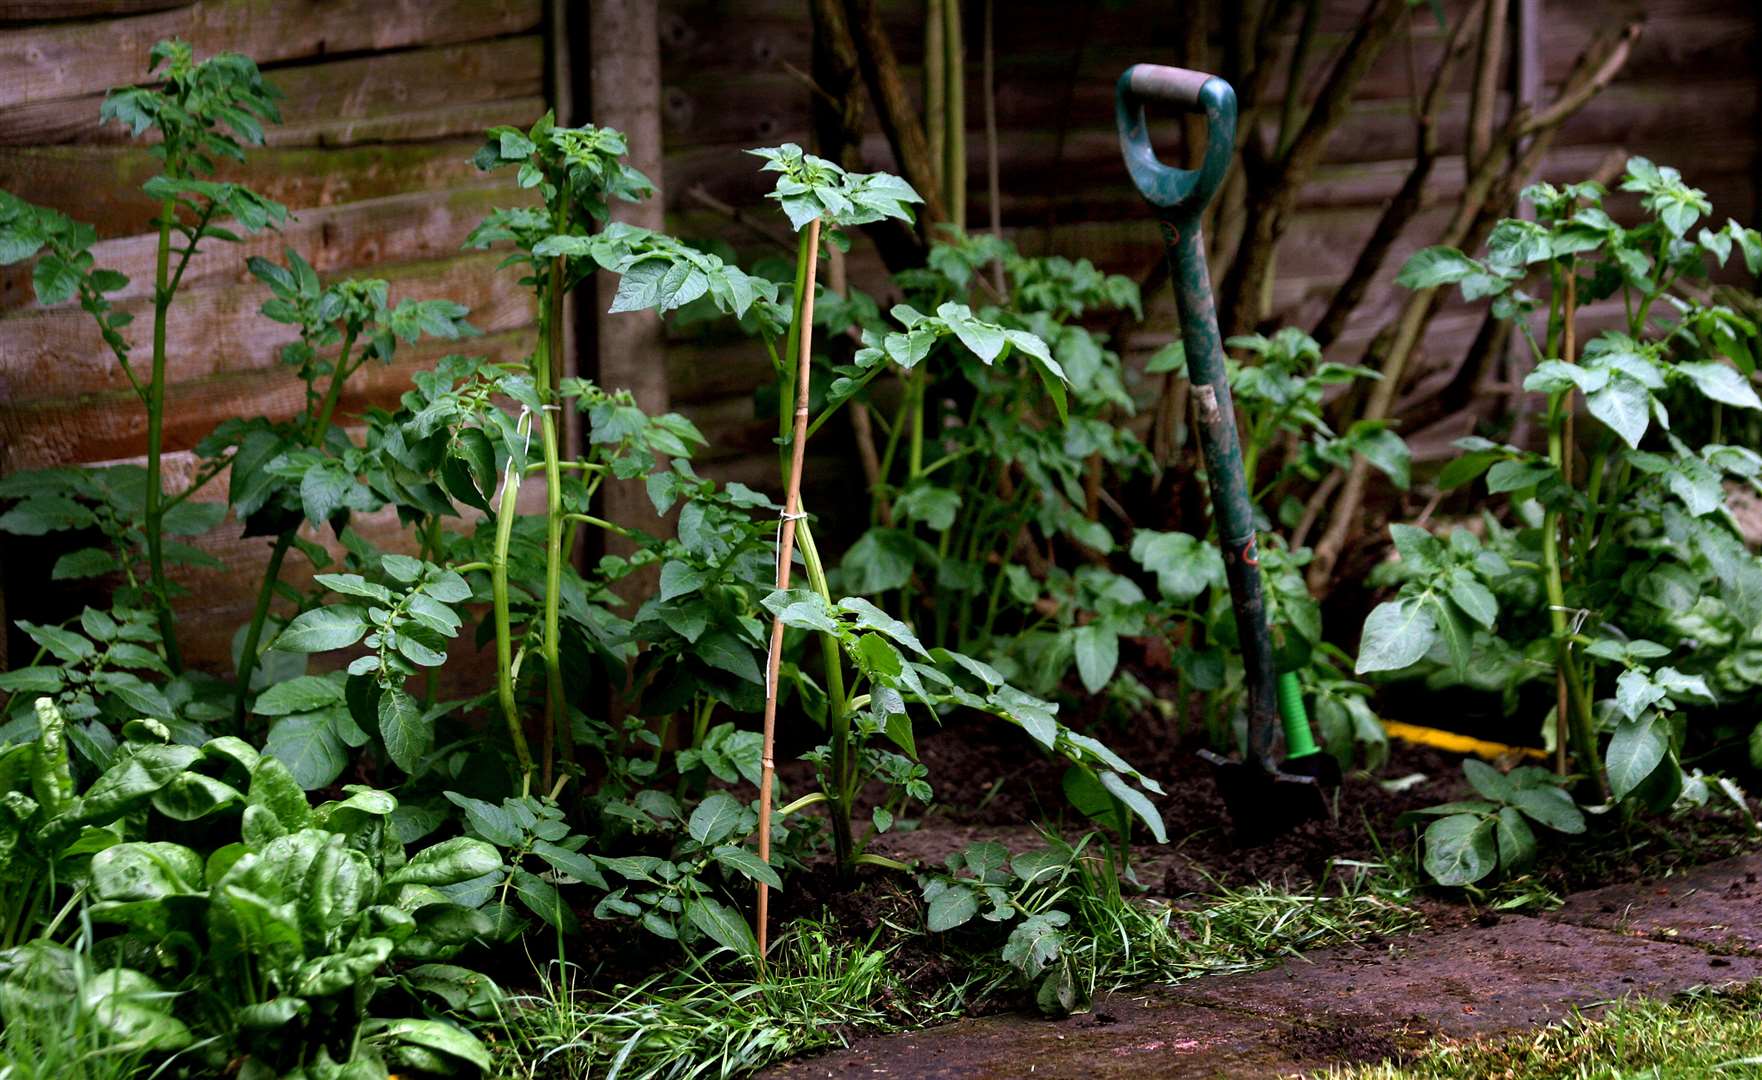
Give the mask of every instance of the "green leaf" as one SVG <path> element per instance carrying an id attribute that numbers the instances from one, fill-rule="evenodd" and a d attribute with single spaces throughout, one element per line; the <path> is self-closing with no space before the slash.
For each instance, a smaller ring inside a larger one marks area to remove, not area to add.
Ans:
<path id="1" fill-rule="evenodd" d="M 271 724 L 263 750 L 283 764 L 299 787 L 309 791 L 324 787 L 335 781 L 349 762 L 346 749 L 328 712 L 313 712 L 282 717 Z"/>
<path id="2" fill-rule="evenodd" d="M 787 627 L 831 633 L 837 632 L 838 624 L 824 598 L 817 592 L 807 589 L 773 591 L 764 601 L 764 606 L 776 614 Z"/>
<path id="3" fill-rule="evenodd" d="M 1609 743 L 1606 758 L 1606 769 L 1611 790 L 1616 799 L 1622 799 L 1642 785 L 1665 759 L 1669 748 L 1668 735 L 1653 713 L 1639 719 L 1625 718 L 1618 723 Z"/>
<path id="4" fill-rule="evenodd" d="M 1118 634 L 1103 623 L 1093 622 L 1075 629 L 1073 636 L 1073 646 L 1079 675 L 1084 686 L 1091 694 L 1100 693 L 1112 679 L 1118 664 L 1119 654 Z"/>
<path id="5" fill-rule="evenodd" d="M 1556 468 L 1547 462 L 1519 460 L 1501 460 L 1493 464 L 1487 472 L 1487 489 L 1490 494 L 1497 494 L 1528 489 L 1556 474 Z"/>
<path id="6" fill-rule="evenodd" d="M 555 869 L 579 882 L 604 891 L 609 887 L 602 873 L 590 857 L 547 840 L 540 839 L 534 842 L 532 851 Z"/>
<path id="7" fill-rule="evenodd" d="M 1575 835 L 1584 833 L 1587 827 L 1585 817 L 1568 792 L 1557 786 L 1550 784 L 1545 786 L 1517 787 L 1510 802 L 1520 811 L 1533 820 L 1558 832 Z"/>
<path id="8" fill-rule="evenodd" d="M 1463 771 L 1470 784 L 1479 794 L 1496 803 L 1511 803 L 1516 789 L 1506 775 L 1484 762 L 1474 758 L 1467 758 L 1462 763 Z"/>
<path id="9" fill-rule="evenodd" d="M 253 773 L 246 799 L 251 805 L 264 807 L 283 831 L 290 832 L 305 828 L 311 823 L 311 810 L 305 794 L 284 764 L 273 756 L 267 755 L 261 757 Z"/>
<path id="10" fill-rule="evenodd" d="M 875 527 L 864 533 L 846 553 L 841 564 L 846 586 L 854 594 L 872 595 L 902 587 L 910 580 L 917 553 L 916 542 L 910 534 L 900 529 Z"/>
<path id="11" fill-rule="evenodd" d="M 1617 680 L 1615 700 L 1616 706 L 1628 720 L 1637 720 L 1647 710 L 1667 696 L 1665 688 L 1655 682 L 1642 670 L 1630 669 L 1621 673 Z"/>
<path id="12" fill-rule="evenodd" d="M 1459 617 L 1453 604 L 1444 596 L 1432 592 L 1429 596 L 1434 610 L 1436 636 L 1444 642 L 1453 668 L 1461 675 L 1467 676 L 1472 656 L 1472 639 L 1470 633 Z"/>
<path id="13" fill-rule="evenodd" d="M 415 852 L 404 865 L 386 876 L 386 885 L 416 884 L 436 887 L 457 884 L 501 870 L 503 864 L 499 853 L 494 846 L 484 840 L 468 837 L 455 837 Z"/>
<path id="14" fill-rule="evenodd" d="M 340 681 L 326 676 L 305 675 L 272 685 L 258 696 L 251 710 L 257 715 L 274 717 L 316 710 L 343 702 L 343 688 Z"/>
<path id="15" fill-rule="evenodd" d="M 1146 570 L 1156 575 L 1163 597 L 1179 605 L 1191 600 L 1210 588 L 1224 585 L 1224 566 L 1222 557 L 1215 547 L 1188 533 L 1140 530 L 1134 532 L 1130 550 L 1131 556 Z"/>
<path id="16" fill-rule="evenodd" d="M 764 681 L 754 649 L 741 638 L 727 630 L 717 629 L 705 633 L 696 644 L 693 654 L 705 663 L 755 684 L 763 685 Z"/>
<path id="17" fill-rule="evenodd" d="M 1425 604 L 1412 597 L 1385 602 L 1372 611 L 1365 622 L 1355 669 L 1358 674 L 1380 671 L 1393 671 L 1408 667 L 1422 659 L 1430 649 L 1436 637 L 1437 629 L 1433 615 Z"/>
<path id="18" fill-rule="evenodd" d="M 710 577 L 709 572 L 677 560 L 671 560 L 662 565 L 660 577 L 660 594 L 662 601 L 668 601 L 700 590 Z"/>
<path id="19" fill-rule="evenodd" d="M 929 904 L 927 920 L 928 929 L 932 932 L 944 932 L 960 926 L 971 920 L 979 911 L 978 897 L 972 889 L 964 885 L 952 884 L 936 894 Z"/>
<path id="20" fill-rule="evenodd" d="M 1419 250 L 1404 264 L 1396 279 L 1397 283 L 1409 289 L 1425 289 L 1460 282 L 1472 275 L 1484 272 L 1480 264 L 1460 251 L 1450 247 L 1441 246 Z"/>
<path id="21" fill-rule="evenodd" d="M 684 914 L 690 922 L 712 940 L 746 958 L 753 959 L 758 957 L 758 946 L 751 929 L 738 913 L 708 896 L 700 896 L 686 901 Z"/>
<path id="22" fill-rule="evenodd" d="M 362 610 L 350 605 L 334 605 L 310 609 L 296 617 L 277 637 L 274 648 L 285 652 L 310 653 L 346 648 L 356 643 L 367 632 L 368 623 Z"/>
<path id="23" fill-rule="evenodd" d="M 1650 392 L 1633 378 L 1618 374 L 1602 389 L 1587 395 L 1586 399 L 1588 411 L 1612 429 L 1632 448 L 1637 448 L 1649 425 L 1651 402 Z"/>
<path id="24" fill-rule="evenodd" d="M 487 1075 L 494 1070 L 488 1050 L 474 1034 L 448 1021 L 415 1019 L 399 1019 L 390 1021 L 372 1021 L 373 1025 L 380 1025 L 374 1037 L 379 1040 L 419 1047 L 463 1061 Z"/>
<path id="25" fill-rule="evenodd" d="M 1497 865 L 1495 818 L 1469 814 L 1458 814 L 1441 818 L 1428 827 L 1424 836 L 1425 846 L 1424 867 L 1437 883 L 1447 886 L 1461 886 L 1471 884 L 1489 875 Z"/>
<path id="26" fill-rule="evenodd" d="M 739 827 L 743 814 L 743 808 L 740 802 L 725 792 L 715 792 L 708 796 L 693 810 L 688 823 L 688 833 L 699 843 L 707 846 L 716 844 L 727 838 Z"/>
<path id="27" fill-rule="evenodd" d="M 907 489 L 894 503 L 894 511 L 900 518 L 919 521 L 934 531 L 940 532 L 951 528 L 961 505 L 961 495 L 954 490 L 921 483 Z"/>
<path id="28" fill-rule="evenodd" d="M 0 690 L 9 693 L 53 693 L 63 688 L 65 676 L 61 668 L 46 666 L 31 666 L 0 674 Z"/>
<path id="29" fill-rule="evenodd" d="M 96 651 L 91 641 L 79 633 L 57 626 L 34 623 L 20 619 L 16 623 L 33 641 L 59 659 L 69 664 L 78 664 L 93 657 Z"/>
<path id="30" fill-rule="evenodd" d="M 1509 806 L 1501 808 L 1497 817 L 1496 834 L 1498 855 L 1500 864 L 1508 874 L 1521 872 L 1533 863 L 1537 849 L 1535 837 L 1524 818 L 1517 810 Z"/>
<path id="31" fill-rule="evenodd" d="M 400 688 L 390 687 L 381 695 L 377 709 L 378 725 L 389 755 L 396 764 L 407 773 L 414 774 L 423 759 L 432 749 L 433 727 L 424 717 L 420 706 L 412 696 Z"/>
<path id="32" fill-rule="evenodd" d="M 714 848 L 711 854 L 717 863 L 753 881 L 763 883 L 773 889 L 781 890 L 783 886 L 778 873 L 754 853 L 744 848 L 725 845 Z"/>
<path id="33" fill-rule="evenodd" d="M 1749 380 L 1733 367 L 1717 362 L 1690 362 L 1678 364 L 1676 370 L 1690 377 L 1699 391 L 1711 400 L 1747 409 L 1762 409 L 1762 403 Z"/>
<path id="34" fill-rule="evenodd" d="M 1451 573 L 1448 584 L 1449 597 L 1463 613 L 1485 629 L 1492 629 L 1498 610 L 1496 598 L 1488 588 L 1465 570 L 1458 568 Z"/>
<path id="35" fill-rule="evenodd" d="M 51 580 L 60 580 L 95 577 L 120 570 L 120 564 L 111 552 L 98 548 L 87 548 L 64 554 L 58 558 L 52 569 Z"/>
<path id="36" fill-rule="evenodd" d="M 104 824 L 125 813 L 149 797 L 186 769 L 202 755 L 196 747 L 177 745 L 140 746 L 133 754 L 101 775 L 87 791 L 80 804 L 80 816 L 87 821 Z"/>
<path id="37" fill-rule="evenodd" d="M 197 852 L 177 844 L 158 842 L 140 842 L 115 845 L 93 855 L 91 870 L 93 888 L 100 899 L 110 901 L 158 900 L 164 897 L 191 893 L 203 885 L 203 859 Z"/>
<path id="38" fill-rule="evenodd" d="M 1104 788 L 1123 803 L 1148 827 L 1157 843 L 1167 843 L 1166 829 L 1161 815 L 1143 792 L 1134 787 L 1118 774 L 1110 770 L 1104 770 L 1099 773 L 1099 778 Z"/>
<path id="39" fill-rule="evenodd" d="M 186 772 L 174 777 L 152 797 L 152 806 L 162 815 L 175 821 L 195 821 L 224 808 L 243 801 L 242 794 L 226 783 L 198 773 Z"/>

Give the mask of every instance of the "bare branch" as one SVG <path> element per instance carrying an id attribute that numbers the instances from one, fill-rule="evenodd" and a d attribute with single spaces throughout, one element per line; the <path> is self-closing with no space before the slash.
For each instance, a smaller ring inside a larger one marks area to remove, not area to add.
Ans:
<path id="1" fill-rule="evenodd" d="M 1458 22 L 1426 93 L 1416 123 L 1416 153 L 1414 165 L 1397 194 L 1388 204 L 1344 282 L 1335 293 L 1311 335 L 1324 349 L 1337 339 L 1383 265 L 1396 240 L 1423 204 L 1425 191 L 1438 155 L 1437 119 L 1458 64 L 1465 54 L 1477 24 L 1492 0 L 1482 0 L 1469 9 Z"/>
<path id="2" fill-rule="evenodd" d="M 844 0 L 851 32 L 860 47 L 857 51 L 866 83 L 877 106 L 878 117 L 906 178 L 924 199 L 920 220 L 926 235 L 934 224 L 947 220 L 947 213 L 939 188 L 928 141 L 903 80 L 894 50 L 883 26 L 876 0 Z"/>
<path id="3" fill-rule="evenodd" d="M 1467 171 L 1472 172 L 1486 156 L 1492 145 L 1502 51 L 1507 26 L 1508 0 L 1490 0 L 1480 31 L 1478 54 L 1470 105 L 1468 143 L 1465 155 Z"/>

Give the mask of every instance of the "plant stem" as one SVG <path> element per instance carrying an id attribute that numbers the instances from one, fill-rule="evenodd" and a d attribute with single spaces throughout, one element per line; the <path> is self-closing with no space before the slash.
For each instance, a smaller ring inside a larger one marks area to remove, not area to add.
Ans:
<path id="1" fill-rule="evenodd" d="M 258 660 L 258 647 L 285 556 L 297 535 L 298 525 L 279 534 L 267 565 L 239 661 L 234 707 L 234 726 L 242 726 L 252 676 Z M 357 335 L 352 329 L 345 337 L 320 409 L 312 418 L 311 426 L 304 431 L 305 442 L 313 447 L 322 445 L 348 375 L 350 356 Z"/>
<path id="2" fill-rule="evenodd" d="M 148 414 L 146 484 L 143 524 L 148 552 L 150 587 L 154 596 L 156 614 L 167 663 L 175 675 L 183 670 L 164 569 L 163 548 L 163 506 L 162 448 L 165 393 L 167 316 L 172 296 L 170 281 L 170 252 L 172 227 L 176 211 L 176 200 L 169 198 L 161 203 L 155 268 L 154 319 L 150 380 L 146 405 Z"/>
<path id="3" fill-rule="evenodd" d="M 562 343 L 563 259 L 559 256 L 551 260 L 545 292 L 544 334 L 535 355 L 535 382 L 542 407 L 539 418 L 546 482 L 546 584 L 543 605 L 543 631 L 542 654 L 546 672 L 546 701 L 542 754 L 543 787 L 551 788 L 557 744 L 560 740 L 566 762 L 572 757 L 560 663 L 560 608 L 564 521 L 561 499 L 562 486 L 557 432 L 552 407 L 556 398 L 554 387 Z"/>
<path id="4" fill-rule="evenodd" d="M 788 590 L 801 503 L 800 498 L 810 400 L 811 326 L 821 221 L 816 217 L 801 234 L 795 288 L 797 302 L 791 323 L 791 344 L 798 346 L 798 361 L 794 378 L 793 429 L 785 494 L 785 508 L 780 532 L 775 581 L 777 590 Z M 780 614 L 773 618 L 766 669 L 766 701 L 763 723 L 758 835 L 758 853 L 760 860 L 769 863 L 772 799 L 775 770 L 774 743 L 784 625 Z M 757 937 L 759 958 L 762 964 L 768 941 L 768 887 L 761 882 L 757 888 Z M 783 397 L 780 412 L 788 410 L 789 397 Z"/>
<path id="5" fill-rule="evenodd" d="M 252 677 L 257 665 L 259 644 L 283 561 L 296 536 L 297 529 L 288 529 L 278 535 L 265 570 L 256 602 L 242 647 L 238 665 L 233 717 L 235 728 L 242 730 Z"/>
<path id="6" fill-rule="evenodd" d="M 1599 791 L 1606 797 L 1608 792 L 1601 766 L 1594 721 L 1583 680 L 1572 653 L 1559 540 L 1560 512 L 1551 507 L 1545 513 L 1542 528 L 1543 558 L 1551 630 L 1555 639 L 1557 667 L 1565 678 L 1568 698 L 1572 705 L 1571 734 L 1580 768 L 1594 781 Z M 1558 468 L 1564 456 L 1564 411 L 1562 400 L 1570 391 L 1556 391 L 1550 398 L 1548 416 L 1550 461 Z"/>
<path id="7" fill-rule="evenodd" d="M 508 561 L 513 527 L 517 514 L 517 501 L 522 471 L 510 459 L 505 469 L 501 495 L 497 509 L 495 543 L 490 565 L 497 666 L 497 698 L 520 767 L 529 781 L 532 768 L 532 760 L 515 697 L 508 581 Z M 523 416 L 524 426 L 530 431 L 530 419 Z"/>
<path id="8" fill-rule="evenodd" d="M 842 672 L 842 656 L 838 639 L 831 633 L 820 633 L 819 637 L 826 680 L 831 787 L 828 798 L 832 818 L 835 861 L 841 873 L 847 873 L 855 853 L 851 821 L 855 769 L 851 741 L 851 704 L 848 700 Z M 832 599 L 824 567 L 809 525 L 805 519 L 799 523 L 798 536 L 810 585 L 831 606 Z"/>
<path id="9" fill-rule="evenodd" d="M 350 356 L 356 335 L 352 329 L 344 340 L 341 351 L 333 369 L 330 382 L 320 408 L 314 419 L 311 430 L 307 434 L 308 445 L 322 446 L 346 381 L 352 370 L 349 366 Z"/>

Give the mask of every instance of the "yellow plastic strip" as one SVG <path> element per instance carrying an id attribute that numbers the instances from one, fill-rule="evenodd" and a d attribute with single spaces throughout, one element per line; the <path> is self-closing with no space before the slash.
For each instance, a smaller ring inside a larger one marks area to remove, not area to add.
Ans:
<path id="1" fill-rule="evenodd" d="M 1532 747 L 1515 747 L 1477 739 L 1457 733 L 1395 721 L 1384 721 L 1383 726 L 1390 737 L 1455 753 L 1472 754 L 1485 759 L 1492 760 L 1514 754 L 1546 761 L 1547 751 Z"/>

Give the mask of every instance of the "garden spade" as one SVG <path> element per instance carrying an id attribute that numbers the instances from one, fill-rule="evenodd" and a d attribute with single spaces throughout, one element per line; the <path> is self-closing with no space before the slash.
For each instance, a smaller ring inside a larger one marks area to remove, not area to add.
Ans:
<path id="1" fill-rule="evenodd" d="M 1259 843 L 1328 810 L 1323 781 L 1339 782 L 1333 757 L 1315 748 L 1303 710 L 1300 685 L 1273 653 L 1260 578 L 1253 516 L 1200 227 L 1201 215 L 1230 168 L 1237 117 L 1236 96 L 1228 82 L 1202 72 L 1141 63 L 1125 70 L 1116 85 L 1116 115 L 1125 162 L 1136 188 L 1154 210 L 1164 237 L 1196 415 L 1196 425 L 1209 484 L 1245 670 L 1248 753 L 1240 761 L 1202 750 L 1217 772 L 1217 781 L 1241 842 Z M 1207 142 L 1199 169 L 1178 169 L 1159 162 L 1149 140 L 1144 108 L 1148 100 L 1204 114 Z M 1281 765 L 1273 748 L 1283 710 L 1291 759 Z M 1293 708 L 1280 709 L 1280 681 Z"/>

